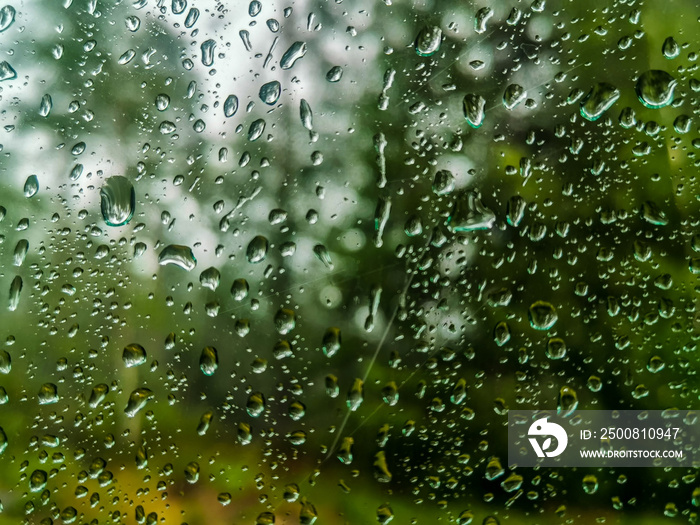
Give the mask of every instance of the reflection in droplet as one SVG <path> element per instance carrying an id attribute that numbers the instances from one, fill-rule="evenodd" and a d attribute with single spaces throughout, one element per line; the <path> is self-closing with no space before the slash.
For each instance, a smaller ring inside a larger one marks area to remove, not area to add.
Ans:
<path id="1" fill-rule="evenodd" d="M 260 88 L 259 93 L 259 97 L 265 104 L 269 105 L 273 105 L 279 100 L 281 93 L 281 86 L 280 82 L 276 81 L 272 81 L 265 84 Z"/>
<path id="2" fill-rule="evenodd" d="M 674 92 L 677 82 L 670 74 L 665 71 L 659 70 L 650 70 L 640 75 L 634 88 L 639 99 L 646 107 L 654 109 L 662 108 L 669 105 L 673 100 Z"/>
<path id="3" fill-rule="evenodd" d="M 442 30 L 437 26 L 424 26 L 422 30 L 417 34 L 414 44 L 415 50 L 418 55 L 424 57 L 431 56 L 439 50 L 442 39 Z"/>
<path id="4" fill-rule="evenodd" d="M 307 49 L 306 42 L 296 41 L 285 52 L 282 57 L 280 61 L 280 67 L 284 70 L 292 68 L 297 60 L 301 59 L 306 53 Z"/>
<path id="5" fill-rule="evenodd" d="M 249 243 L 246 251 L 246 255 L 248 262 L 253 263 L 258 263 L 264 260 L 267 254 L 269 246 L 268 240 L 263 236 L 256 236 Z"/>
<path id="6" fill-rule="evenodd" d="M 25 197 L 30 198 L 34 196 L 38 193 L 39 189 L 39 183 L 37 175 L 30 175 L 26 180 L 24 185 L 24 189 L 23 189 Z"/>
<path id="7" fill-rule="evenodd" d="M 580 102 L 580 112 L 583 117 L 590 121 L 596 121 L 620 98 L 620 91 L 614 86 L 608 83 L 601 82 L 596 84 Z"/>
<path id="8" fill-rule="evenodd" d="M 485 116 L 485 110 L 486 100 L 480 95 L 471 93 L 466 95 L 463 100 L 463 109 L 464 115 L 469 125 L 474 128 L 479 128 L 483 123 Z"/>
<path id="9" fill-rule="evenodd" d="M 196 267 L 197 261 L 190 247 L 181 245 L 172 244 L 165 247 L 161 252 L 159 256 L 159 265 L 165 265 L 172 264 L 188 271 L 190 271 Z"/>
<path id="10" fill-rule="evenodd" d="M 108 178 L 103 185 L 100 192 L 102 216 L 106 224 L 114 227 L 126 225 L 132 219 L 135 209 L 135 190 L 128 178 L 121 176 L 114 176 Z"/>

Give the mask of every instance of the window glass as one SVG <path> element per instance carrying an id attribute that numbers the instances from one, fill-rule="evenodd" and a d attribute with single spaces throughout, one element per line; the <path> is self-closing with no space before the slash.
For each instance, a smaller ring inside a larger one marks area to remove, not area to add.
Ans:
<path id="1" fill-rule="evenodd" d="M 700 495 L 696 468 L 524 468 L 507 461 L 508 410 L 698 409 L 698 276 L 700 269 L 698 158 L 698 11 L 695 1 L 510 0 L 475 3 L 452 0 L 215 1 L 211 0 L 12 0 L 0 10 L 0 315 L 0 523 L 256 523 L 551 524 L 696 522 Z"/>

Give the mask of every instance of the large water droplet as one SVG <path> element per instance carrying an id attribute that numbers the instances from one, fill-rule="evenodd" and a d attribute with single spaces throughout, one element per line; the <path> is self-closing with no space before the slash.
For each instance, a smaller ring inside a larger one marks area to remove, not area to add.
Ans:
<path id="1" fill-rule="evenodd" d="M 0 81 L 3 81 L 15 79 L 17 76 L 17 74 L 13 67 L 6 61 L 2 61 L 0 64 Z"/>
<path id="2" fill-rule="evenodd" d="M 172 244 L 165 247 L 161 252 L 159 256 L 159 265 L 165 265 L 172 264 L 184 269 L 190 271 L 196 267 L 197 261 L 191 249 L 188 246 Z"/>
<path id="3" fill-rule="evenodd" d="M 237 111 L 239 103 L 237 95 L 229 95 L 226 99 L 224 103 L 224 113 L 226 117 L 232 117 Z"/>
<path id="4" fill-rule="evenodd" d="M 208 67 L 213 65 L 214 59 L 214 54 L 216 46 L 216 42 L 212 39 L 208 39 L 202 43 L 200 47 L 201 51 L 201 56 L 202 64 Z"/>
<path id="5" fill-rule="evenodd" d="M 133 417 L 142 409 L 146 406 L 147 402 L 154 397 L 154 393 L 149 388 L 138 388 L 130 394 L 125 410 L 125 414 L 129 417 Z"/>
<path id="6" fill-rule="evenodd" d="M 590 121 L 597 121 L 603 114 L 607 110 L 620 98 L 620 91 L 614 86 L 608 83 L 597 83 L 580 102 L 580 112 L 583 117 Z"/>
<path id="7" fill-rule="evenodd" d="M 457 197 L 455 204 L 447 222 L 448 228 L 454 232 L 465 232 L 478 230 L 489 229 L 493 226 L 496 218 L 494 212 L 482 204 L 479 194 L 474 191 L 469 191 Z"/>
<path id="8" fill-rule="evenodd" d="M 480 34 L 484 33 L 487 29 L 487 23 L 490 18 L 495 14 L 492 8 L 487 6 L 482 8 L 478 10 L 475 16 L 475 29 L 476 33 Z"/>
<path id="9" fill-rule="evenodd" d="M 506 87 L 504 92 L 503 99 L 503 103 L 505 108 L 509 110 L 513 109 L 521 102 L 527 97 L 527 92 L 521 85 L 517 84 L 511 84 Z"/>
<path id="10" fill-rule="evenodd" d="M 667 72 L 660 70 L 651 70 L 642 74 L 638 79 L 635 88 L 636 93 L 639 99 L 646 107 L 654 109 L 662 108 L 669 105 L 673 100 L 674 90 L 677 85 L 677 81 Z"/>
<path id="11" fill-rule="evenodd" d="M 16 12 L 15 8 L 10 5 L 4 5 L 0 10 L 0 32 L 4 32 L 6 30 L 11 26 L 15 19 Z"/>
<path id="12" fill-rule="evenodd" d="M 265 84 L 260 88 L 259 93 L 259 97 L 265 104 L 269 105 L 273 105 L 279 100 L 281 93 L 281 86 L 280 82 L 276 81 L 272 81 Z"/>
<path id="13" fill-rule="evenodd" d="M 256 236 L 249 243 L 246 251 L 246 255 L 248 262 L 253 263 L 258 263 L 264 260 L 267 254 L 269 246 L 268 240 L 263 236 Z"/>
<path id="14" fill-rule="evenodd" d="M 544 301 L 536 301 L 529 307 L 528 316 L 529 320 L 532 327 L 538 330 L 547 330 L 554 326 L 557 321 L 558 317 L 557 313 L 553 305 Z"/>
<path id="15" fill-rule="evenodd" d="M 135 367 L 145 363 L 147 358 L 146 351 L 140 344 L 133 343 L 126 346 L 123 350 L 122 358 L 124 363 L 127 368 Z"/>
<path id="16" fill-rule="evenodd" d="M 261 119 L 258 119 L 251 123 L 248 133 L 248 140 L 252 142 L 257 140 L 263 133 L 265 129 L 266 125 L 265 120 Z"/>
<path id="17" fill-rule="evenodd" d="M 39 189 L 39 183 L 37 175 L 31 175 L 26 179 L 23 190 L 25 197 L 30 198 L 34 196 L 38 193 Z"/>
<path id="18" fill-rule="evenodd" d="M 23 282 L 21 276 L 15 276 L 10 286 L 9 299 L 8 309 L 11 311 L 15 311 L 17 308 L 19 303 L 20 295 L 23 286 Z"/>
<path id="19" fill-rule="evenodd" d="M 121 226 L 126 224 L 132 219 L 135 209 L 135 191 L 133 186 L 127 178 L 122 176 L 113 176 L 106 180 L 100 191 L 102 216 L 105 222 L 108 226 Z"/>
<path id="20" fill-rule="evenodd" d="M 219 360 L 218 359 L 218 353 L 215 347 L 208 346 L 202 349 L 199 362 L 200 366 L 200 369 L 204 375 L 211 376 L 214 374 L 218 367 Z"/>
<path id="21" fill-rule="evenodd" d="M 38 395 L 38 401 L 40 405 L 48 404 L 52 404 L 57 402 L 59 398 L 56 384 L 50 383 L 44 383 L 40 388 Z"/>
<path id="22" fill-rule="evenodd" d="M 485 116 L 485 108 L 486 100 L 480 95 L 471 93 L 466 95 L 463 100 L 463 111 L 466 119 L 469 125 L 474 128 L 479 128 L 483 123 Z"/>
<path id="23" fill-rule="evenodd" d="M 306 53 L 307 47 L 305 42 L 297 41 L 292 44 L 283 55 L 280 61 L 280 67 L 285 70 L 292 68 L 297 60 L 301 59 Z"/>
<path id="24" fill-rule="evenodd" d="M 52 98 L 50 94 L 44 94 L 41 100 L 39 111 L 39 115 L 43 117 L 48 117 L 51 111 L 53 105 Z"/>
<path id="25" fill-rule="evenodd" d="M 187 0 L 172 0 L 171 7 L 173 13 L 175 14 L 179 14 L 183 13 L 187 6 Z"/>
<path id="26" fill-rule="evenodd" d="M 669 35 L 669 37 L 665 39 L 662 45 L 662 52 L 664 56 L 668 59 L 672 59 L 677 57 L 680 53 L 680 47 L 673 37 Z"/>

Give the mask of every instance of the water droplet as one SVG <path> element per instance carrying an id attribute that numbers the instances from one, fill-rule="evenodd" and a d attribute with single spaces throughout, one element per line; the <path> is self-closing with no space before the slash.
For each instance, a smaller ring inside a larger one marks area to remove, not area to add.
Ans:
<path id="1" fill-rule="evenodd" d="M 30 198 L 34 196 L 38 193 L 39 189 L 39 183 L 37 175 L 30 175 L 26 180 L 24 185 L 24 189 L 23 189 L 25 197 Z"/>
<path id="2" fill-rule="evenodd" d="M 199 18 L 199 11 L 200 10 L 193 6 L 187 14 L 187 18 L 185 18 L 185 27 L 189 29 L 190 28 L 197 23 L 197 21 Z"/>
<path id="3" fill-rule="evenodd" d="M 258 119 L 251 123 L 248 133 L 248 140 L 252 142 L 258 139 L 263 133 L 267 123 L 262 119 Z"/>
<path id="4" fill-rule="evenodd" d="M 333 270 L 334 266 L 327 248 L 323 244 L 318 244 L 314 246 L 313 251 L 314 255 L 321 261 L 328 270 Z"/>
<path id="5" fill-rule="evenodd" d="M 262 3 L 257 0 L 252 0 L 249 4 L 248 8 L 248 12 L 249 16 L 253 17 L 257 16 L 260 12 L 262 8 Z"/>
<path id="6" fill-rule="evenodd" d="M 267 238 L 259 235 L 253 238 L 248 245 L 246 252 L 246 257 L 249 263 L 259 263 L 265 259 L 268 251 L 269 245 Z"/>
<path id="7" fill-rule="evenodd" d="M 88 403 L 91 408 L 96 408 L 106 397 L 110 390 L 108 384 L 101 383 L 93 387 Z"/>
<path id="8" fill-rule="evenodd" d="M 256 418 L 260 416 L 264 412 L 265 408 L 265 398 L 263 394 L 259 392 L 251 393 L 246 404 L 246 410 L 249 416 Z"/>
<path id="9" fill-rule="evenodd" d="M 478 10 L 475 16 L 475 29 L 476 33 L 480 34 L 484 33 L 487 29 L 487 23 L 490 18 L 495 14 L 492 8 L 487 6 L 482 8 Z"/>
<path id="10" fill-rule="evenodd" d="M 203 271 L 200 275 L 200 284 L 205 287 L 215 292 L 220 282 L 221 275 L 217 268 L 211 267 Z"/>
<path id="11" fill-rule="evenodd" d="M 187 6 L 187 0 L 172 0 L 171 7 L 173 13 L 176 14 L 180 14 L 184 12 Z"/>
<path id="12" fill-rule="evenodd" d="M 177 128 L 173 122 L 169 121 L 165 120 L 167 121 L 162 121 L 159 126 L 159 130 L 162 134 L 166 135 L 175 132 Z"/>
<path id="13" fill-rule="evenodd" d="M 51 94 L 44 94 L 41 100 L 39 111 L 39 115 L 43 117 L 48 117 L 52 109 L 53 104 Z"/>
<path id="14" fill-rule="evenodd" d="M 635 88 L 636 93 L 642 104 L 649 108 L 655 109 L 662 108 L 669 105 L 673 100 L 674 90 L 677 85 L 677 81 L 667 72 L 660 70 L 651 70 L 642 74 L 638 79 Z"/>
<path id="15" fill-rule="evenodd" d="M 528 316 L 531 327 L 540 330 L 547 330 L 554 326 L 558 319 L 557 313 L 553 305 L 544 301 L 535 301 L 530 307 L 528 311 Z"/>
<path id="16" fill-rule="evenodd" d="M 301 502 L 302 506 L 300 512 L 299 519 L 300 525 L 314 525 L 318 517 L 316 509 L 314 505 L 303 498 L 302 498 Z"/>
<path id="17" fill-rule="evenodd" d="M 557 403 L 557 414 L 563 417 L 567 417 L 571 416 L 578 406 L 578 399 L 575 390 L 567 386 L 563 386 L 560 390 Z"/>
<path id="18" fill-rule="evenodd" d="M 373 465 L 373 474 L 376 480 L 381 483 L 390 483 L 393 476 L 389 470 L 386 460 L 386 455 L 384 451 L 380 451 L 376 453 L 375 458 Z"/>
<path id="19" fill-rule="evenodd" d="M 130 15 L 132 16 L 127 16 L 125 20 L 125 24 L 128 31 L 132 32 L 136 32 L 140 27 L 141 22 L 139 18 L 136 16 Z"/>
<path id="20" fill-rule="evenodd" d="M 0 32 L 4 32 L 6 30 L 11 26 L 15 19 L 16 12 L 15 8 L 10 5 L 4 5 L 0 10 Z"/>
<path id="21" fill-rule="evenodd" d="M 661 226 L 667 225 L 669 221 L 666 215 L 653 201 L 647 201 L 642 204 L 641 211 L 641 215 L 643 219 L 649 223 L 654 225 Z"/>
<path id="22" fill-rule="evenodd" d="M 584 477 L 582 483 L 583 489 L 586 494 L 593 494 L 597 492 L 598 488 L 598 483 L 597 479 L 595 475 L 590 474 L 585 476 Z"/>
<path id="23" fill-rule="evenodd" d="M 351 411 L 355 411 L 359 408 L 362 403 L 364 399 L 363 394 L 364 394 L 363 385 L 364 382 L 359 378 L 354 378 L 353 384 L 348 392 L 347 397 L 346 403 L 348 407 Z"/>
<path id="24" fill-rule="evenodd" d="M 59 398 L 56 384 L 50 383 L 44 383 L 40 388 L 38 395 L 38 401 L 40 405 L 51 404 L 58 402 Z"/>
<path id="25" fill-rule="evenodd" d="M 122 176 L 114 176 L 108 178 L 105 182 L 100 191 L 102 216 L 106 224 L 113 227 L 126 225 L 132 218 L 135 210 L 135 191 L 133 186 L 127 178 Z"/>
<path id="26" fill-rule="evenodd" d="M 620 98 L 620 91 L 614 86 L 608 83 L 597 83 L 580 102 L 580 112 L 583 117 L 590 121 L 596 121 Z"/>
<path id="27" fill-rule="evenodd" d="M 149 400 L 150 400 L 154 397 L 154 393 L 149 388 L 138 388 L 130 394 L 125 411 L 126 415 L 131 418 L 135 416 L 139 411 L 145 407 Z"/>
<path id="28" fill-rule="evenodd" d="M 436 53 L 440 47 L 442 39 L 442 30 L 437 26 L 429 26 L 425 25 L 418 34 L 415 40 L 414 45 L 415 50 L 418 55 L 424 57 L 430 56 Z"/>
<path id="29" fill-rule="evenodd" d="M 438 170 L 435 175 L 432 186 L 432 189 L 435 194 L 441 196 L 450 194 L 455 189 L 455 178 L 451 171 L 447 170 Z"/>
<path id="30" fill-rule="evenodd" d="M 185 270 L 190 271 L 196 267 L 197 261 L 191 249 L 188 246 L 172 244 L 165 247 L 161 252 L 158 260 L 160 265 L 166 265 L 171 264 L 179 267 Z"/>
<path id="31" fill-rule="evenodd" d="M 201 51 L 201 60 L 203 65 L 208 67 L 213 65 L 214 59 L 214 55 L 216 46 L 216 42 L 212 39 L 208 39 L 202 43 L 200 47 Z"/>
<path id="32" fill-rule="evenodd" d="M 289 309 L 281 308 L 275 315 L 274 322 L 277 332 L 282 335 L 288 334 L 290 332 L 295 329 L 296 323 L 296 316 L 293 310 Z"/>
<path id="33" fill-rule="evenodd" d="M 200 369 L 204 375 L 211 376 L 214 374 L 218 367 L 218 353 L 215 347 L 208 346 L 202 349 L 199 362 L 200 366 Z"/>
<path id="34" fill-rule="evenodd" d="M 275 513 L 265 511 L 259 514 L 256 519 L 255 525 L 274 525 L 275 521 Z"/>
<path id="35" fill-rule="evenodd" d="M 162 94 L 162 93 L 157 95 L 155 100 L 156 108 L 160 111 L 164 111 L 169 107 L 170 103 L 170 97 L 166 94 Z"/>
<path id="36" fill-rule="evenodd" d="M 0 64 L 0 82 L 3 81 L 15 79 L 17 76 L 17 74 L 13 67 L 6 61 L 2 61 Z"/>
<path id="37" fill-rule="evenodd" d="M 11 311 L 15 311 L 17 308 L 19 303 L 20 295 L 23 286 L 23 282 L 21 276 L 15 276 L 10 286 L 9 299 L 8 309 Z"/>
<path id="38" fill-rule="evenodd" d="M 33 471 L 29 479 L 29 486 L 31 492 L 39 492 L 43 490 L 47 484 L 48 478 L 47 472 L 42 470 L 37 469 Z"/>
<path id="39" fill-rule="evenodd" d="M 307 47 L 305 42 L 297 41 L 292 44 L 285 52 L 282 57 L 280 61 L 280 67 L 284 70 L 292 68 L 297 60 L 301 59 L 305 55 L 307 51 Z"/>
<path id="40" fill-rule="evenodd" d="M 259 97 L 264 103 L 268 105 L 272 105 L 276 104 L 280 97 L 281 93 L 281 86 L 280 82 L 276 81 L 272 81 L 265 84 L 260 88 L 259 93 Z"/>
<path id="41" fill-rule="evenodd" d="M 200 467 L 198 463 L 193 461 L 186 465 L 184 471 L 185 479 L 187 483 L 194 484 L 198 482 L 200 471 Z"/>
<path id="42" fill-rule="evenodd" d="M 479 194 L 474 191 L 469 191 L 458 196 L 452 211 L 447 222 L 448 228 L 453 232 L 464 232 L 487 229 L 492 227 L 496 219 L 495 214 L 482 204 Z"/>
<path id="43" fill-rule="evenodd" d="M 135 367 L 145 363 L 147 358 L 146 352 L 144 348 L 140 345 L 136 343 L 133 343 L 126 346 L 123 350 L 122 358 L 124 363 L 127 368 Z"/>
<path id="44" fill-rule="evenodd" d="M 485 109 L 486 101 L 481 95 L 473 94 L 474 93 L 465 95 L 463 102 L 463 111 L 468 124 L 475 129 L 480 127 L 483 123 L 485 116 Z"/>
<path id="45" fill-rule="evenodd" d="M 237 95 L 229 95 L 226 99 L 224 103 L 224 113 L 226 117 L 231 117 L 235 115 L 237 111 L 239 103 Z"/>
<path id="46" fill-rule="evenodd" d="M 680 53 L 680 47 L 673 37 L 669 35 L 664 41 L 662 45 L 662 52 L 664 56 L 668 59 L 672 59 L 677 57 Z"/>
<path id="47" fill-rule="evenodd" d="M 564 358 L 566 355 L 567 349 L 566 344 L 564 340 L 560 338 L 550 338 L 547 342 L 545 354 L 550 359 L 556 360 Z"/>
<path id="48" fill-rule="evenodd" d="M 323 337 L 322 346 L 324 354 L 329 358 L 333 356 L 337 353 L 341 346 L 341 332 L 339 328 L 335 327 L 331 327 L 326 330 Z"/>
<path id="49" fill-rule="evenodd" d="M 342 67 L 338 66 L 334 66 L 327 72 L 326 77 L 326 81 L 333 83 L 340 81 L 343 75 L 343 71 Z"/>
<path id="50" fill-rule="evenodd" d="M 503 99 L 503 103 L 505 108 L 509 110 L 513 109 L 520 103 L 525 100 L 527 96 L 527 92 L 523 87 L 518 84 L 511 84 L 506 87 L 504 92 Z"/>

